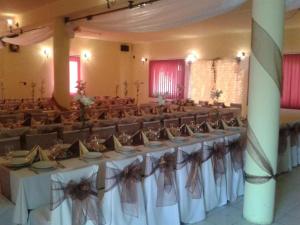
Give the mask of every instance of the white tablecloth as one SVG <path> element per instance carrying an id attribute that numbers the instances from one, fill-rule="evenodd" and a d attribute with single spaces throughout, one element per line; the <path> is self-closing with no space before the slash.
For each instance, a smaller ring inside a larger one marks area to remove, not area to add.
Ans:
<path id="1" fill-rule="evenodd" d="M 97 161 L 91 161 L 87 162 L 77 158 L 61 161 L 59 162 L 67 168 L 63 169 L 60 168 L 54 171 L 37 174 L 28 168 L 24 168 L 19 170 L 9 170 L 10 184 L 11 200 L 16 205 L 14 215 L 14 224 L 27 224 L 28 214 L 28 210 L 35 209 L 50 203 L 50 175 L 59 171 L 60 170 L 72 169 L 85 166 L 96 163 L 100 165 L 100 169 L 102 180 L 99 185 L 104 186 L 104 167 L 105 161 L 125 158 L 129 156 L 112 151 L 104 154 L 108 157 L 104 157 Z M 176 148 L 180 146 L 188 145 L 200 142 L 219 139 L 224 137 L 224 135 L 218 135 L 211 134 L 207 139 L 198 139 L 189 137 L 187 141 L 180 143 L 174 143 L 166 140 L 163 147 L 157 148 L 152 148 L 144 146 L 139 146 L 136 154 L 145 154 L 151 151 L 158 151 L 172 147 Z M 230 131 L 225 134 L 226 138 L 236 138 L 240 131 Z M 0 158 L 0 164 L 5 162 L 6 159 Z M 0 170 L 8 169 L 0 166 Z"/>

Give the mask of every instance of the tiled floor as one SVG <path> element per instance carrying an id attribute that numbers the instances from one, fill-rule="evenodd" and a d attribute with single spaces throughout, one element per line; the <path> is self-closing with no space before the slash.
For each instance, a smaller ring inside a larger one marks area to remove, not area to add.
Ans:
<path id="1" fill-rule="evenodd" d="M 276 208 L 275 219 L 273 225 L 300 225 L 300 167 L 296 168 L 290 173 L 285 174 L 279 177 L 277 183 Z M 248 222 L 242 217 L 243 203 L 243 198 L 238 199 L 240 200 L 221 208 L 218 208 L 208 213 L 206 220 L 201 223 L 196 225 L 254 225 Z"/>

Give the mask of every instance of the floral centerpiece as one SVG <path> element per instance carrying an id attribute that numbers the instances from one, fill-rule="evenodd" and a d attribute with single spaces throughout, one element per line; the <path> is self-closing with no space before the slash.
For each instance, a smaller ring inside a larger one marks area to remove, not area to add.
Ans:
<path id="1" fill-rule="evenodd" d="M 80 123 L 81 121 L 84 127 L 85 122 L 87 119 L 86 113 L 86 109 L 90 107 L 90 106 L 94 104 L 94 100 L 86 95 L 86 90 L 85 92 L 86 87 L 86 83 L 81 80 L 79 81 L 77 81 L 77 87 L 76 85 L 77 90 L 77 94 L 75 95 L 74 100 L 79 104 L 80 114 Z"/>
<path id="2" fill-rule="evenodd" d="M 143 85 L 145 83 L 138 80 L 134 82 L 134 84 L 136 88 L 136 94 L 137 92 L 136 97 L 136 103 L 138 106 L 139 101 L 140 89 L 142 84 Z"/>
<path id="3" fill-rule="evenodd" d="M 223 93 L 223 91 L 218 89 L 213 89 L 211 92 L 211 98 L 214 102 L 218 102 L 219 99 Z"/>
<path id="4" fill-rule="evenodd" d="M 162 94 L 161 93 L 159 94 L 157 94 L 157 98 L 158 106 L 159 114 L 162 114 L 166 103 L 166 97 L 168 96 L 168 92 Z"/>

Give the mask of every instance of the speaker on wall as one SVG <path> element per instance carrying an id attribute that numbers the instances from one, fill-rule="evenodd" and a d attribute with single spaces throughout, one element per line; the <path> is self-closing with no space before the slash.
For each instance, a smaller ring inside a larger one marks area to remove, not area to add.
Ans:
<path id="1" fill-rule="evenodd" d="M 124 52 L 129 52 L 129 47 L 130 46 L 123 44 L 120 46 L 120 50 Z"/>

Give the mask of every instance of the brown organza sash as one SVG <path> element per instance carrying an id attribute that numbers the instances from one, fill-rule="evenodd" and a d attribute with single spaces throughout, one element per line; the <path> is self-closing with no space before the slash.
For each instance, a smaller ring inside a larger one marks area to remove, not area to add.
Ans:
<path id="1" fill-rule="evenodd" d="M 230 141 L 229 140 L 228 146 L 227 146 L 230 153 L 232 164 L 235 171 L 239 171 L 239 170 L 243 169 L 243 145 L 241 140 L 239 138 L 238 140 Z"/>
<path id="2" fill-rule="evenodd" d="M 187 166 L 188 172 L 188 176 L 185 187 L 189 192 L 190 193 L 192 198 L 195 199 L 199 199 L 202 197 L 203 187 L 203 183 L 201 173 L 200 174 L 201 168 L 201 164 L 206 161 L 212 156 L 212 151 L 210 150 L 207 155 L 205 150 L 200 149 L 194 152 L 190 153 L 183 151 L 182 152 L 182 156 L 183 160 L 177 164 L 177 169 L 181 169 L 185 166 Z M 190 164 L 190 167 L 186 165 Z"/>
<path id="3" fill-rule="evenodd" d="M 247 148 L 246 148 L 249 155 L 260 168 L 268 174 L 264 176 L 252 175 L 245 172 L 245 179 L 248 183 L 257 184 L 262 184 L 267 182 L 271 179 L 276 179 L 277 175 L 275 174 L 271 164 L 263 150 L 249 123 L 248 126 L 247 139 L 248 141 Z"/>
<path id="4" fill-rule="evenodd" d="M 214 143 L 213 150 L 213 165 L 215 180 L 218 180 L 221 176 L 225 174 L 226 169 L 224 159 L 225 156 L 228 152 L 226 147 L 223 141 L 218 143 Z"/>
<path id="5" fill-rule="evenodd" d="M 299 143 L 298 136 L 300 132 L 300 124 L 295 124 L 291 127 L 290 128 L 291 142 L 291 146 L 298 146 Z"/>
<path id="6" fill-rule="evenodd" d="M 137 158 L 135 161 L 126 167 L 122 170 L 114 168 L 107 167 L 105 173 L 113 175 L 105 178 L 105 179 L 110 182 L 106 182 L 106 187 L 105 192 L 107 192 L 118 186 L 120 190 L 120 196 L 122 208 L 122 212 L 130 216 L 138 217 L 139 212 L 138 211 L 138 191 L 137 182 L 141 182 L 142 172 L 143 167 L 141 162 Z"/>
<path id="7" fill-rule="evenodd" d="M 289 127 L 284 127 L 286 128 L 281 128 L 279 132 L 279 144 L 278 148 L 279 154 L 283 154 L 287 149 L 287 140 L 289 135 L 290 137 L 290 134 Z"/>
<path id="8" fill-rule="evenodd" d="M 159 172 L 157 180 L 157 196 L 156 205 L 157 207 L 170 206 L 176 204 L 178 200 L 177 198 L 176 181 L 175 183 L 174 171 L 176 168 L 176 153 L 165 153 L 164 155 L 159 158 L 156 158 L 152 156 L 148 156 L 146 157 L 150 157 L 151 163 L 151 168 L 147 168 L 148 172 L 147 170 L 145 176 L 146 177 L 153 175 L 158 169 Z"/>
<path id="9" fill-rule="evenodd" d="M 59 181 L 52 181 L 51 188 L 52 189 L 51 210 L 55 209 L 61 205 L 63 201 L 70 198 L 72 201 L 72 225 L 84 225 L 87 221 L 91 221 L 94 225 L 98 225 L 100 220 L 99 215 L 99 200 L 98 200 L 96 183 L 97 177 L 97 173 L 95 173 L 88 178 L 82 178 L 80 182 L 76 182 L 72 180 L 69 183 L 65 184 Z"/>

